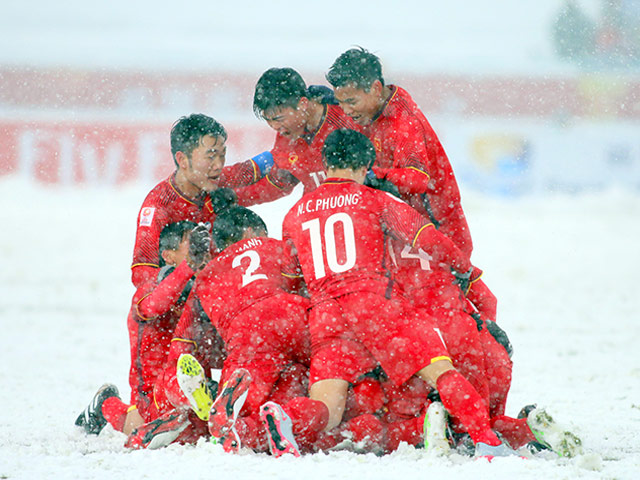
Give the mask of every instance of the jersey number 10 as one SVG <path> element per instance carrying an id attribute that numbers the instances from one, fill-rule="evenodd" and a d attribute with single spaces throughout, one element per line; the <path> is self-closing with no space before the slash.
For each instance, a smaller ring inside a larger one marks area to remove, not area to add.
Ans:
<path id="1" fill-rule="evenodd" d="M 325 263 L 325 251 L 326 253 L 326 264 L 331 272 L 336 273 L 342 273 L 352 268 L 356 262 L 356 254 L 355 235 L 353 222 L 350 216 L 346 213 L 341 212 L 332 215 L 327 218 L 322 233 L 321 228 L 320 219 L 316 218 L 303 223 L 301 226 L 303 231 L 309 231 L 315 279 L 320 279 L 326 276 Z M 344 245 L 336 246 L 336 239 L 335 230 L 336 224 L 341 224 L 343 232 Z M 341 264 L 338 259 L 338 247 L 341 247 L 341 257 L 345 259 Z"/>

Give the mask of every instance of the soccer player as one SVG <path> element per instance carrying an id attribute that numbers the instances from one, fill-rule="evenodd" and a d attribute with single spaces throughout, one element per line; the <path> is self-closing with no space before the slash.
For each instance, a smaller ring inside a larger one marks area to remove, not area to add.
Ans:
<path id="1" fill-rule="evenodd" d="M 490 429 L 488 409 L 477 391 L 453 366 L 450 356 L 433 325 L 394 293 L 385 264 L 385 244 L 388 237 L 402 238 L 407 244 L 426 250 L 436 263 L 441 263 L 458 272 L 466 272 L 471 269 L 469 258 L 411 207 L 391 195 L 363 186 L 366 173 L 376 154 L 373 145 L 364 135 L 354 130 L 342 129 L 333 132 L 326 138 L 323 154 L 329 177 L 320 187 L 297 202 L 286 216 L 283 225 L 283 238 L 294 246 L 310 293 L 312 307 L 309 313 L 309 323 L 312 345 L 312 357 L 310 373 L 310 397 L 324 402 L 329 410 L 328 430 L 339 424 L 342 418 L 349 384 L 379 365 L 394 384 L 400 386 L 415 374 L 437 389 L 447 410 L 464 425 L 475 444 L 479 454 L 503 455 L 512 453 Z"/>
<path id="2" fill-rule="evenodd" d="M 241 163 L 225 167 L 227 133 L 223 126 L 214 119 L 202 114 L 194 114 L 180 118 L 171 129 L 171 149 L 176 167 L 175 173 L 155 186 L 144 200 L 138 216 L 136 236 L 132 266 L 132 280 L 136 288 L 142 284 L 157 277 L 159 266 L 159 260 L 157 248 L 159 234 L 165 225 L 186 219 L 196 223 L 213 222 L 215 214 L 209 193 L 223 187 L 235 189 L 256 182 L 269 167 L 269 155 L 260 155 Z"/>
<path id="3" fill-rule="evenodd" d="M 403 199 L 424 215 L 465 253 L 470 257 L 473 247 L 470 232 L 461 204 L 460 192 L 449 160 L 437 136 L 424 115 L 407 91 L 398 86 L 385 84 L 379 57 L 361 48 L 353 48 L 343 53 L 336 59 L 326 75 L 328 82 L 334 87 L 335 97 L 345 113 L 358 123 L 376 148 L 376 160 L 373 170 L 377 176 L 389 180 L 397 186 Z M 468 293 L 470 299 L 486 317 L 495 320 L 496 299 L 481 279 L 477 279 Z"/>
<path id="4" fill-rule="evenodd" d="M 107 384 L 100 388 L 89 405 L 76 420 L 76 425 L 82 426 L 87 433 L 98 434 L 108 422 L 117 430 L 129 435 L 135 428 L 155 418 L 158 414 L 153 398 L 153 392 L 157 377 L 164 366 L 169 348 L 169 343 L 197 271 L 205 263 L 209 249 L 210 238 L 208 230 L 189 221 L 180 221 L 166 225 L 160 233 L 158 250 L 161 268 L 155 281 L 149 281 L 140 286 L 134 295 L 127 322 L 130 337 L 131 363 L 130 372 L 131 400 L 128 405 L 121 401 L 117 388 L 113 385 Z"/>
<path id="5" fill-rule="evenodd" d="M 325 139 L 330 132 L 338 128 L 359 128 L 336 104 L 331 90 L 325 87 L 313 86 L 307 87 L 305 82 L 298 72 L 291 68 L 271 68 L 263 73 L 256 85 L 254 95 L 253 108 L 256 115 L 265 120 L 270 127 L 277 132 L 275 142 L 271 152 L 274 164 L 266 176 L 254 184 L 237 191 L 239 204 L 246 206 L 272 201 L 289 194 L 297 184 L 303 183 L 305 192 L 313 190 L 326 178 L 325 169 L 322 163 L 321 149 Z"/>
<path id="6" fill-rule="evenodd" d="M 438 230 L 452 240 L 461 251 L 470 256 L 473 248 L 470 232 L 461 204 L 460 192 L 451 165 L 437 136 L 424 115 L 407 91 L 396 85 L 386 85 L 382 73 L 381 63 L 377 56 L 361 48 L 353 48 L 343 53 L 336 59 L 326 75 L 328 82 L 333 86 L 336 99 L 346 114 L 359 124 L 376 149 L 376 159 L 373 170 L 376 175 L 389 181 L 396 185 L 402 198 L 431 221 Z M 485 347 L 495 362 L 492 401 L 492 409 L 497 412 L 504 411 L 511 378 L 511 360 L 503 354 L 503 347 L 489 338 Z M 475 269 L 466 294 L 476 311 L 488 320 L 496 321 L 497 300 L 480 277 L 482 271 Z M 411 278 L 421 272 L 410 272 L 406 268 L 395 276 L 398 283 L 411 282 Z"/>
<path id="7" fill-rule="evenodd" d="M 215 243 L 223 250 L 203 270 L 193 287 L 193 299 L 207 315 L 207 325 L 195 325 L 186 312 L 176 330 L 164 375 L 167 400 L 175 407 L 182 408 L 191 405 L 203 421 L 208 419 L 210 432 L 223 443 L 225 449 L 236 451 L 242 444 L 260 452 L 266 450 L 259 408 L 270 399 L 284 404 L 298 397 L 289 407 L 294 412 L 302 435 L 306 431 L 319 433 L 326 422 L 326 409 L 322 403 L 307 399 L 306 375 L 309 361 L 309 340 L 306 322 L 307 298 L 291 293 L 296 290 L 300 276 L 285 244 L 278 240 L 267 237 L 266 227 L 258 215 L 244 207 L 232 206 L 219 214 L 214 223 L 212 232 Z M 221 383 L 226 386 L 210 413 L 206 397 L 194 393 L 199 386 L 186 393 L 180 382 L 180 375 L 191 369 L 192 376 L 200 375 L 201 368 L 212 367 L 212 362 L 206 352 L 207 330 L 216 330 L 224 342 L 226 354 L 223 365 Z M 225 406 L 235 404 L 236 415 L 242 408 L 241 418 L 236 418 Z M 185 363 L 183 355 L 190 355 L 194 358 Z M 237 397 L 244 394 L 247 403 Z M 322 424 L 312 429 L 313 422 Z"/>

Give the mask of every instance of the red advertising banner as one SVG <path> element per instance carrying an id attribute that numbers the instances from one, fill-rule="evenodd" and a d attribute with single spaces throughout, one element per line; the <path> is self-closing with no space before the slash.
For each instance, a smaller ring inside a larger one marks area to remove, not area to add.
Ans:
<path id="1" fill-rule="evenodd" d="M 110 185 L 136 181 L 152 182 L 165 177 L 174 169 L 170 148 L 170 124 L 159 125 L 147 122 L 131 124 L 92 122 L 0 121 L 0 175 L 14 174 L 46 183 L 69 184 L 93 184 Z M 228 147 L 228 158 L 230 162 L 246 159 L 271 147 L 274 135 L 266 126 L 253 129 L 233 125 L 227 128 L 229 136 Z"/>

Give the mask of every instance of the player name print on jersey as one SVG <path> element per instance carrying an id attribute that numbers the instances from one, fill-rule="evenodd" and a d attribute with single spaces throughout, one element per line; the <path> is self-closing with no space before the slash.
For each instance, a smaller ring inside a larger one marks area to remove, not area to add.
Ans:
<path id="1" fill-rule="evenodd" d="M 155 208 L 151 207 L 146 207 L 141 210 L 140 217 L 139 225 L 142 226 L 150 226 L 152 225 L 152 221 L 155 213 Z"/>
<path id="2" fill-rule="evenodd" d="M 310 213 L 330 209 L 340 208 L 345 206 L 356 205 L 360 202 L 362 197 L 360 192 L 353 193 L 334 196 L 332 196 L 325 198 L 318 198 L 314 200 L 309 200 L 298 205 L 298 215 L 306 213 Z"/>

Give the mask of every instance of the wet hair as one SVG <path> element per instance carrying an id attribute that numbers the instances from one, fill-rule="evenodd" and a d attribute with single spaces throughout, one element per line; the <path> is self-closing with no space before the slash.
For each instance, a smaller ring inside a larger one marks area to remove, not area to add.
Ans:
<path id="1" fill-rule="evenodd" d="M 305 82 L 299 73 L 293 69 L 288 67 L 282 68 L 274 68 L 269 69 L 263 73 L 256 84 L 254 93 L 253 108 L 254 112 L 258 118 L 264 118 L 264 113 L 277 108 L 287 107 L 296 108 L 300 99 L 307 96 L 307 88 Z"/>
<path id="2" fill-rule="evenodd" d="M 167 264 L 162 257 L 162 253 L 166 250 L 177 250 L 187 233 L 191 232 L 196 225 L 196 223 L 184 220 L 186 221 L 180 221 L 167 224 L 162 230 L 159 237 L 159 266 L 163 267 Z"/>
<path id="3" fill-rule="evenodd" d="M 332 168 L 357 170 L 363 167 L 370 168 L 375 161 L 376 153 L 373 145 L 369 139 L 363 134 L 351 129 L 342 128 L 342 129 L 335 130 L 328 135 L 324 143 L 322 151 L 323 161 L 327 169 Z"/>
<path id="4" fill-rule="evenodd" d="M 218 188 L 210 192 L 209 193 L 214 213 L 219 214 L 223 210 L 229 207 L 229 206 L 237 204 L 237 196 L 234 190 L 230 188 L 224 187 L 218 187 Z"/>
<path id="5" fill-rule="evenodd" d="M 384 86 L 381 63 L 378 57 L 361 47 L 357 47 L 346 51 L 338 57 L 330 68 L 326 75 L 327 81 L 335 88 L 346 86 L 351 86 L 368 91 L 373 83 L 378 79 Z"/>
<path id="6" fill-rule="evenodd" d="M 266 225 L 262 219 L 258 214 L 247 208 L 236 205 L 232 205 L 220 212 L 216 217 L 212 226 L 212 238 L 219 250 L 222 250 L 235 243 L 241 239 L 247 229 L 252 228 L 257 235 L 264 236 L 268 234 Z"/>
<path id="7" fill-rule="evenodd" d="M 226 141 L 227 137 L 227 133 L 224 127 L 217 121 L 211 117 L 201 114 L 190 114 L 192 115 L 182 117 L 175 122 L 171 130 L 170 138 L 172 155 L 177 167 L 177 162 L 175 158 L 176 153 L 180 151 L 190 157 L 194 149 L 200 145 L 202 137 L 209 135 L 222 138 Z"/>

